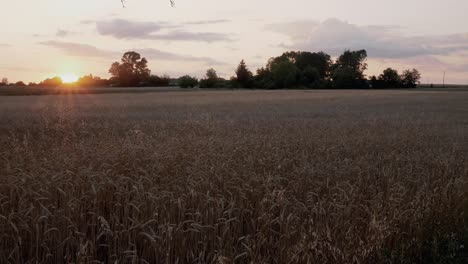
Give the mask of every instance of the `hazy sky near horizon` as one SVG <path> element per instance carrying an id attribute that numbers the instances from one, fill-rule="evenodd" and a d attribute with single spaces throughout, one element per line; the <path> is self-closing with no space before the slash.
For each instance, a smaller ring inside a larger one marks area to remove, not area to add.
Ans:
<path id="1" fill-rule="evenodd" d="M 119 60 L 123 52 L 130 50 L 138 51 L 149 60 L 149 66 L 153 74 L 168 74 L 173 77 L 188 74 L 201 77 L 208 67 L 214 67 L 222 77 L 230 77 L 240 60 L 244 59 L 252 70 L 265 65 L 268 59 L 288 50 L 324 51 L 335 57 L 347 49 L 367 49 L 369 57 L 369 69 L 367 75 L 379 74 L 384 68 L 393 67 L 400 70 L 414 67 L 420 69 L 425 83 L 441 83 L 443 71 L 447 71 L 447 83 L 468 83 L 468 1 L 452 0 L 439 1 L 431 0 L 396 0 L 392 1 L 374 0 L 330 0 L 326 1 L 310 0 L 296 0 L 282 1 L 260 0 L 252 1 L 176 0 L 176 7 L 171 9 L 169 0 L 126 0 L 126 8 L 122 8 L 119 0 L 43 0 L 39 1 L 23 0 L 0 0 L 2 26 L 0 30 L 0 77 L 8 77 L 10 81 L 39 81 L 49 77 L 72 73 L 80 76 L 91 73 L 108 78 L 107 71 L 112 62 Z"/>

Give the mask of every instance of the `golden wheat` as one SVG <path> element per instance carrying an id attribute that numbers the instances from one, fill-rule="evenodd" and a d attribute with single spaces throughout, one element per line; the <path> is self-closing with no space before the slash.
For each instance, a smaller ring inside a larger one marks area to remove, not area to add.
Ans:
<path id="1" fill-rule="evenodd" d="M 465 263 L 468 232 L 468 137 L 468 92 L 372 91 L 226 91 L 103 95 L 73 95 L 0 98 L 0 263 L 173 263 Z"/>

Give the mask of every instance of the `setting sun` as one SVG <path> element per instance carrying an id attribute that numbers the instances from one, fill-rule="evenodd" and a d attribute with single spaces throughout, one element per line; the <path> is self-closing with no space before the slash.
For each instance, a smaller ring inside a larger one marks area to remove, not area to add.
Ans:
<path id="1" fill-rule="evenodd" d="M 78 76 L 74 74 L 64 74 L 60 76 L 60 77 L 64 83 L 73 83 L 78 81 Z"/>

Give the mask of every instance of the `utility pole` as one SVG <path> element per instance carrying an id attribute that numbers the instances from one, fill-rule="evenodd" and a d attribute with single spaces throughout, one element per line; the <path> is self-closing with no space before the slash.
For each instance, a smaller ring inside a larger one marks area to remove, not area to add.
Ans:
<path id="1" fill-rule="evenodd" d="M 444 70 L 443 75 L 443 88 L 445 88 L 445 77 L 446 73 Z"/>

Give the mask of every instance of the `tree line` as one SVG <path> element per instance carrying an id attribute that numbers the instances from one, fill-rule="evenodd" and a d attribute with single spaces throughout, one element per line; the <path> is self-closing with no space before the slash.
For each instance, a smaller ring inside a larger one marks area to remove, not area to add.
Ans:
<path id="1" fill-rule="evenodd" d="M 420 83 L 421 75 L 417 69 L 404 70 L 400 75 L 397 70 L 390 68 L 386 69 L 380 76 L 373 76 L 367 79 L 365 73 L 368 66 L 366 62 L 367 56 L 367 52 L 364 50 L 353 51 L 347 50 L 333 62 L 330 55 L 323 52 L 314 53 L 310 52 L 296 52 L 292 51 L 283 53 L 281 56 L 270 58 L 265 66 L 257 70 L 255 75 L 248 68 L 244 60 L 241 61 L 237 68 L 233 77 L 228 81 L 218 77 L 214 69 L 209 69 L 204 77 L 199 82 L 196 78 L 189 76 L 185 76 L 180 79 L 179 85 L 182 87 L 193 87 L 198 86 L 202 88 L 216 88 L 220 87 L 237 88 L 280 89 L 330 89 L 334 88 L 347 89 L 380 88 L 414 88 Z"/>
<path id="2" fill-rule="evenodd" d="M 374 88 L 378 89 L 387 88 L 414 88 L 420 83 L 421 75 L 417 69 L 404 70 L 400 75 L 397 70 L 390 68 L 386 69 L 380 75 L 367 78 L 365 72 L 368 67 L 366 50 L 359 50 L 355 51 L 347 50 L 336 59 L 332 60 L 331 56 L 323 52 L 290 51 L 269 59 L 264 67 L 258 68 L 255 74 L 250 70 L 244 60 L 239 63 L 233 75 L 229 80 L 219 77 L 215 69 L 211 68 L 207 70 L 205 76 L 200 79 L 187 75 L 172 80 L 168 75 L 153 75 L 148 67 L 148 61 L 137 52 L 131 51 L 124 53 L 120 61 L 112 63 L 108 71 L 112 77 L 108 79 L 104 79 L 91 75 L 81 77 L 74 85 L 81 87 L 104 87 L 111 86 L 115 87 L 164 86 L 177 85 L 183 88 L 192 88 L 196 87 L 205 88 L 284 89 L 353 89 Z M 43 80 L 40 84 L 30 83 L 29 86 L 57 87 L 64 85 L 59 77 Z M 26 86 L 21 82 L 17 82 L 16 86 Z"/>

